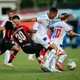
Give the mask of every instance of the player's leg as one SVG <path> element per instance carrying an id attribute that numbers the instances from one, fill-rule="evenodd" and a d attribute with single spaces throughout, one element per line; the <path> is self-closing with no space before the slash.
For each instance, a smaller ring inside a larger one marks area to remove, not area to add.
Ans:
<path id="1" fill-rule="evenodd" d="M 14 68 L 13 64 L 12 63 L 12 62 L 19 50 L 19 47 L 14 44 L 10 43 L 8 45 L 8 49 L 9 49 L 13 50 L 11 56 L 10 54 L 10 58 L 7 64 L 5 65 L 11 68 Z"/>
<path id="2" fill-rule="evenodd" d="M 10 57 L 10 51 L 8 50 L 6 50 L 4 60 L 4 61 L 5 66 L 8 62 Z"/>
<path id="3" fill-rule="evenodd" d="M 28 56 L 28 60 L 34 60 L 33 56 L 35 55 L 33 54 L 29 54 Z"/>
<path id="4" fill-rule="evenodd" d="M 31 43 L 30 44 L 32 45 L 28 45 L 27 47 L 27 45 L 21 49 L 26 53 L 28 54 L 32 53 L 31 54 L 35 53 L 36 55 L 37 60 L 40 56 L 41 59 L 40 52 L 43 47 L 39 44 Z"/>
<path id="5" fill-rule="evenodd" d="M 45 62 L 46 66 L 49 67 L 49 62 L 52 60 L 53 56 L 56 62 L 56 54 L 57 46 L 56 48 L 55 44 L 51 43 L 53 44 L 50 44 L 49 48 L 48 48 L 50 51 L 47 58 Z M 54 62 L 54 64 L 55 64 L 55 63 Z"/>
<path id="6" fill-rule="evenodd" d="M 67 57 L 66 52 L 64 51 L 61 52 L 61 54 L 59 54 L 59 59 L 58 59 L 58 62 L 56 62 L 56 66 L 58 67 L 59 70 L 63 71 L 64 70 L 62 66 L 62 62 L 65 60 L 66 57 Z M 59 52 L 58 53 L 59 53 Z"/>
<path id="7" fill-rule="evenodd" d="M 48 53 L 50 52 L 46 52 L 45 57 L 46 59 L 48 57 Z"/>
<path id="8" fill-rule="evenodd" d="M 40 36 L 41 37 L 37 36 L 37 42 L 43 46 L 45 48 L 50 50 L 50 52 L 46 60 L 46 61 L 42 66 L 45 68 L 49 69 L 49 63 L 53 57 L 54 56 L 56 55 L 57 48 L 56 45 L 51 43 L 49 37 L 48 39 L 47 34 L 44 38 Z M 57 58 L 55 58 L 55 59 L 56 59 Z"/>

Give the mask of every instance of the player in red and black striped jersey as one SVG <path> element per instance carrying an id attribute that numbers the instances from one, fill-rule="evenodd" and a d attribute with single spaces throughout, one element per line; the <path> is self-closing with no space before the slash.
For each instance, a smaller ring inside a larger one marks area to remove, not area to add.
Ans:
<path id="1" fill-rule="evenodd" d="M 40 54 L 39 54 L 41 50 L 43 47 L 39 44 L 34 43 L 32 39 L 30 37 L 29 33 L 34 33 L 37 31 L 35 30 L 29 30 L 29 28 L 23 25 L 22 26 L 18 26 L 20 19 L 19 21 L 19 16 L 16 15 L 14 16 L 12 22 L 13 20 L 13 23 L 8 21 L 6 23 L 6 28 L 5 26 L 6 30 L 11 30 L 12 34 L 12 35 L 14 39 L 18 44 L 20 47 L 21 45 L 22 50 L 26 53 L 31 54 L 35 53 L 38 60 L 40 63 L 40 61 L 43 62 L 43 60 L 41 60 Z M 10 26 L 10 27 L 9 28 L 9 26 Z"/>
<path id="2" fill-rule="evenodd" d="M 21 45 L 22 50 L 26 53 L 32 53 L 30 54 L 37 53 L 38 54 L 43 47 L 39 44 L 35 44 L 31 38 L 30 39 L 29 33 L 33 33 L 37 31 L 32 30 L 29 30 L 29 28 L 23 25 L 21 26 L 19 26 L 15 28 L 12 35 L 14 39 L 18 44 L 20 47 Z"/>
<path id="3" fill-rule="evenodd" d="M 5 29 L 6 27 L 6 31 L 9 31 L 11 32 L 11 35 L 7 35 L 7 37 L 10 39 L 12 35 L 14 39 L 18 44 L 20 47 L 21 45 L 22 50 L 26 53 L 37 53 L 38 51 L 38 54 L 43 47 L 39 44 L 35 44 L 31 38 L 30 39 L 29 33 L 34 33 L 37 31 L 33 30 L 29 30 L 29 28 L 25 26 L 24 25 L 20 26 L 17 25 L 17 26 L 13 24 L 12 23 L 12 22 L 7 21 L 6 24 Z M 18 16 L 14 16 L 13 19 L 14 24 L 16 22 L 17 24 L 17 20 L 19 23 L 19 17 Z M 16 21 L 15 22 L 15 20 L 16 20 Z M 9 28 L 9 26 L 10 26 L 10 27 Z M 12 31 L 10 31 L 10 30 L 11 30 Z"/>

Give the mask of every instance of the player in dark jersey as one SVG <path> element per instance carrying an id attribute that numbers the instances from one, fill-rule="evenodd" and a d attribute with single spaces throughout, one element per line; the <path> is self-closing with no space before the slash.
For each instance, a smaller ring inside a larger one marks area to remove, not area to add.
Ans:
<path id="1" fill-rule="evenodd" d="M 39 44 L 34 43 L 33 40 L 30 38 L 29 33 L 35 33 L 36 32 L 36 30 L 29 30 L 29 28 L 23 25 L 22 26 L 18 26 L 20 19 L 19 16 L 17 16 L 17 15 L 13 16 L 12 22 L 7 21 L 6 25 L 7 29 L 9 29 L 10 30 L 11 28 L 12 35 L 14 39 L 17 42 L 19 46 L 21 46 L 22 49 L 25 53 L 27 53 L 27 54 L 32 54 L 35 53 L 38 60 L 40 63 L 43 62 L 43 58 L 42 59 L 39 53 L 40 53 L 41 49 L 44 48 Z M 12 60 L 9 61 L 12 62 Z M 15 25 L 15 24 L 17 24 Z M 9 27 L 9 26 L 11 26 Z M 13 22 L 13 23 L 12 22 Z"/>
<path id="2" fill-rule="evenodd" d="M 6 29 L 6 34 L 2 41 L 1 40 L 0 47 L 0 56 L 2 54 L 7 50 L 13 50 L 12 55 L 11 53 L 12 57 L 11 55 L 10 60 L 8 64 L 8 65 L 6 63 L 6 66 L 9 66 L 9 67 L 14 68 L 14 67 L 11 62 L 11 61 L 15 56 L 19 50 L 18 46 L 16 46 L 16 45 L 12 43 L 11 37 L 12 29 L 11 28 L 7 28 L 6 24 L 7 25 L 6 23 L 5 27 L 0 28 L 0 32 L 1 31 Z M 8 27 L 10 27 L 9 24 Z"/>

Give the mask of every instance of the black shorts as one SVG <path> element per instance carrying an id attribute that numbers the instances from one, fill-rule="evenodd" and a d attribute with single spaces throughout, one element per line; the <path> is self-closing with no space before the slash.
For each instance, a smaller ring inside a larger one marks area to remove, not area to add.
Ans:
<path id="1" fill-rule="evenodd" d="M 26 43 L 24 47 L 22 47 L 22 49 L 23 51 L 28 54 L 39 53 L 40 51 L 43 47 L 39 44 L 31 43 L 27 43 L 27 45 Z"/>
<path id="2" fill-rule="evenodd" d="M 5 37 L 5 39 L 4 37 L 0 44 L 0 48 L 1 54 L 5 52 L 6 50 L 10 50 L 15 44 L 12 43 L 9 38 Z"/>

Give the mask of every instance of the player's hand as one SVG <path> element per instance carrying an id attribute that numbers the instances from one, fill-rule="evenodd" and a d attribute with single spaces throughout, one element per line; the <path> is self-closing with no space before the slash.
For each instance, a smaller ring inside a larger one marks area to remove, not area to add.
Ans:
<path id="1" fill-rule="evenodd" d="M 78 35 L 79 37 L 80 35 L 80 34 Z"/>

